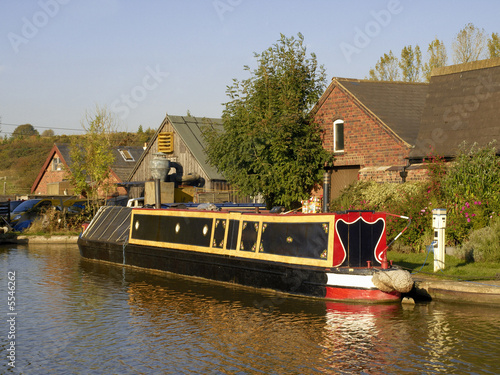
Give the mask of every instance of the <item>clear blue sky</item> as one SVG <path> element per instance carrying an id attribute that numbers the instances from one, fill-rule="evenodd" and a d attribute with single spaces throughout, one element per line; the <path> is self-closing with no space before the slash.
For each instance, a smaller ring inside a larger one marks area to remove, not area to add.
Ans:
<path id="1" fill-rule="evenodd" d="M 422 0 L 416 1 L 378 0 L 97 0 L 1 0 L 0 7 L 0 97 L 1 136 L 12 132 L 16 125 L 31 123 L 40 133 L 49 127 L 59 134 L 81 134 L 81 122 L 86 111 L 92 110 L 96 105 L 105 106 L 116 113 L 121 131 L 136 131 L 140 124 L 145 128 L 157 129 L 166 114 L 185 115 L 188 110 L 195 116 L 220 117 L 226 98 L 226 87 L 235 78 L 240 80 L 248 77 L 242 66 L 256 67 L 253 52 L 261 52 L 276 42 L 281 33 L 290 36 L 303 33 L 309 52 L 316 53 L 319 63 L 325 66 L 328 77 L 365 78 L 382 54 L 391 50 L 398 56 L 403 46 L 419 44 L 424 55 L 429 43 L 436 37 L 446 42 L 450 65 L 452 61 L 452 42 L 458 31 L 470 22 L 484 30 L 488 36 L 493 32 L 500 32 L 500 2 L 496 0 Z"/>

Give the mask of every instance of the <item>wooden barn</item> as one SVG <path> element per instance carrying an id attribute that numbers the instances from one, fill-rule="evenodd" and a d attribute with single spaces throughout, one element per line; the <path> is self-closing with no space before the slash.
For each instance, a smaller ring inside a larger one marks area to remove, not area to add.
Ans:
<path id="1" fill-rule="evenodd" d="M 202 134 L 203 127 L 209 127 L 223 131 L 222 119 L 185 116 L 172 116 L 168 113 L 129 176 L 129 196 L 135 198 L 144 196 L 145 190 L 144 183 L 153 180 L 151 175 L 150 164 L 156 153 L 163 153 L 170 162 L 170 169 L 164 182 L 172 182 L 176 188 L 176 202 L 190 201 L 191 197 L 195 201 L 202 202 L 202 196 L 208 197 L 206 201 L 233 201 L 237 200 L 230 191 L 230 186 L 222 175 L 213 167 L 206 162 L 205 143 Z"/>

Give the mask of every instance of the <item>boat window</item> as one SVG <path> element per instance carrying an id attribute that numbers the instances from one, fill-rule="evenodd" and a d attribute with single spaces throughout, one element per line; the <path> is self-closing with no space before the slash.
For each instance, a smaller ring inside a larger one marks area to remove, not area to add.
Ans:
<path id="1" fill-rule="evenodd" d="M 229 220 L 229 226 L 228 230 L 227 243 L 228 241 L 226 248 L 230 250 L 235 250 L 237 249 L 237 245 L 239 226 L 239 220 Z"/>
<path id="2" fill-rule="evenodd" d="M 215 224 L 214 235 L 212 243 L 212 247 L 219 248 L 223 248 L 224 246 L 224 242 L 226 226 L 226 220 L 217 218 L 215 220 Z"/>
<path id="3" fill-rule="evenodd" d="M 259 227 L 259 222 L 253 221 L 243 221 L 242 231 L 240 245 L 240 251 L 248 251 L 255 252 L 257 247 L 257 239 Z"/>
<path id="4" fill-rule="evenodd" d="M 276 223 L 271 222 L 267 223 L 263 223 L 261 242 L 259 252 L 278 255 L 304 258 L 323 259 L 327 259 L 328 251 L 328 240 L 329 224 L 320 222 L 314 223 Z"/>
<path id="5" fill-rule="evenodd" d="M 213 222 L 212 218 L 202 218 L 178 216 L 166 216 L 144 215 L 138 214 L 133 217 L 135 221 L 132 230 L 132 238 L 139 238 L 142 240 L 146 240 L 158 242 L 172 243 L 206 247 L 210 247 L 210 240 Z"/>

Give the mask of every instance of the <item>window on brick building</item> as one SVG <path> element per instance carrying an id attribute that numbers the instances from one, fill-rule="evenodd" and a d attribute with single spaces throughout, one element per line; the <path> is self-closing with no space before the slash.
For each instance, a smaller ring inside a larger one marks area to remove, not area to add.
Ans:
<path id="1" fill-rule="evenodd" d="M 336 120 L 333 125 L 334 135 L 334 152 L 343 152 L 344 150 L 344 121 L 342 120 Z"/>
<path id="2" fill-rule="evenodd" d="M 52 160 L 52 170 L 55 171 L 59 171 L 63 170 L 63 165 L 59 157 L 54 157 Z"/>

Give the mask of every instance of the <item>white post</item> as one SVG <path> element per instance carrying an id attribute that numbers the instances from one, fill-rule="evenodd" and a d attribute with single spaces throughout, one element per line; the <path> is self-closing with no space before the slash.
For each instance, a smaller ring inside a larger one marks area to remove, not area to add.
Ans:
<path id="1" fill-rule="evenodd" d="M 434 273 L 445 268 L 445 239 L 446 217 L 446 209 L 433 209 L 433 219 L 434 241 Z"/>

